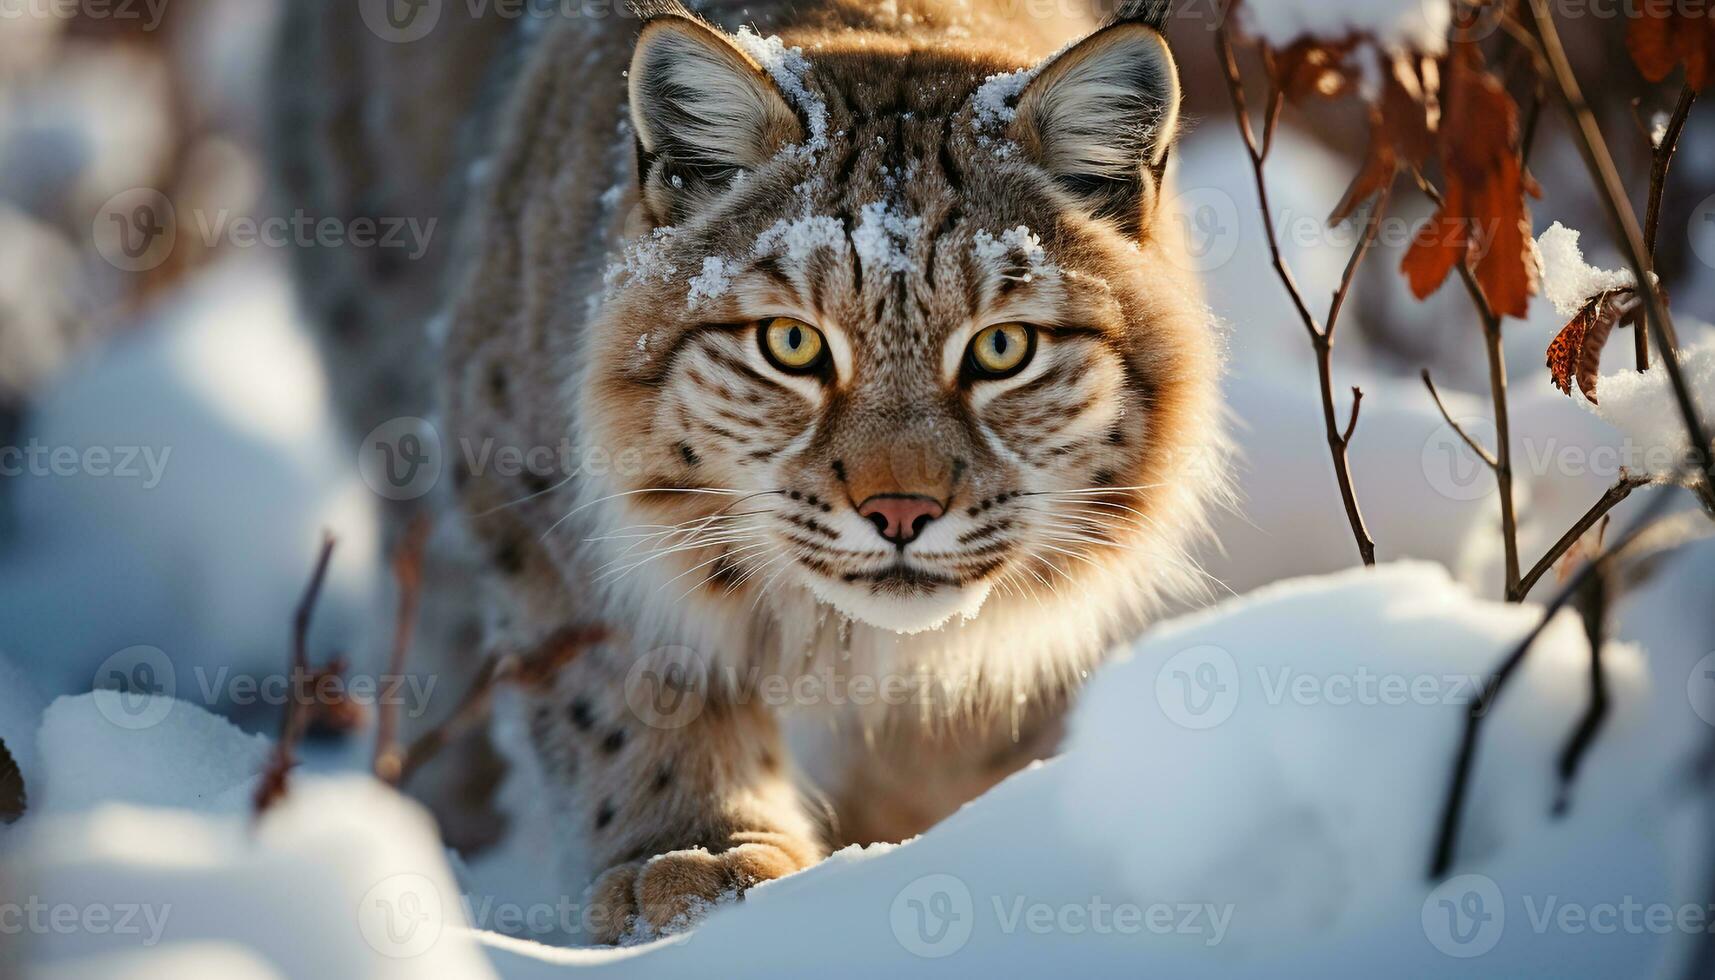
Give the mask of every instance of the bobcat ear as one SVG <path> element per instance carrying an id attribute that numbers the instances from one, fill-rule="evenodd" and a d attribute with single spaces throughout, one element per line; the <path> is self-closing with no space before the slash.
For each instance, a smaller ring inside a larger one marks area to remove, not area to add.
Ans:
<path id="1" fill-rule="evenodd" d="M 1181 95 L 1176 66 L 1163 35 L 1147 24 L 1129 20 L 1102 29 L 1045 64 L 1022 93 L 1009 135 L 1063 186 L 1086 201 L 1098 216 L 1114 219 L 1129 235 L 1140 235 L 1145 213 L 1151 209 L 1177 128 Z"/>
<path id="2" fill-rule="evenodd" d="M 629 71 L 629 93 L 632 121 L 637 136 L 643 200 L 658 224 L 675 224 L 728 184 L 736 174 L 762 165 L 782 147 L 803 140 L 803 127 L 792 108 L 765 71 L 723 34 L 689 17 L 669 15 L 652 19 L 642 30 Z"/>

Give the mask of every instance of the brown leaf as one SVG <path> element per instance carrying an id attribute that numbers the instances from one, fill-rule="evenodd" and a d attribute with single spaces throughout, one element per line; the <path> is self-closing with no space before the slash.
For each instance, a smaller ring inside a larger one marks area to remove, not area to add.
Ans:
<path id="1" fill-rule="evenodd" d="M 1629 311 L 1621 298 L 1632 295 L 1631 289 L 1605 291 L 1587 302 L 1551 343 L 1547 351 L 1547 364 L 1553 384 L 1570 397 L 1572 384 L 1575 379 L 1579 389 L 1592 404 L 1596 404 L 1601 353 L 1614 328 Z"/>
<path id="2" fill-rule="evenodd" d="M 1444 62 L 1445 89 L 1444 116 L 1438 129 L 1439 154 L 1445 185 L 1442 206 L 1416 236 L 1401 265 L 1416 298 L 1423 299 L 1440 287 L 1456 262 L 1469 262 L 1490 307 L 1499 315 L 1523 318 L 1538 284 L 1538 270 L 1530 255 L 1530 221 L 1526 195 L 1536 193 L 1536 185 L 1525 171 L 1520 152 L 1517 107 L 1500 80 L 1485 69 L 1474 45 L 1458 42 Z"/>
<path id="3" fill-rule="evenodd" d="M 1572 380 L 1577 367 L 1584 337 L 1587 332 L 1591 315 L 1591 305 L 1586 305 L 1566 325 L 1551 342 L 1547 350 L 1547 364 L 1552 381 L 1559 390 L 1570 397 Z"/>
<path id="4" fill-rule="evenodd" d="M 1300 38 L 1284 49 L 1273 52 L 1267 63 L 1273 84 L 1291 101 L 1301 101 L 1312 96 L 1331 99 L 1340 97 L 1351 91 L 1355 84 L 1355 72 L 1348 60 L 1360 41 L 1356 35 L 1349 34 L 1341 40 L 1326 40 L 1308 36 Z"/>
<path id="5" fill-rule="evenodd" d="M 1638 0 L 1628 8 L 1630 16 L 1626 40 L 1627 49 L 1642 74 L 1652 82 L 1662 81 L 1680 64 L 1685 65 L 1687 85 L 1700 92 L 1706 87 L 1715 71 L 1715 12 L 1704 5 L 1689 5 L 1680 0 Z"/>
<path id="6" fill-rule="evenodd" d="M 1434 60 L 1397 52 L 1390 57 L 1390 70 L 1383 80 L 1381 97 L 1370 109 L 1370 141 L 1363 166 L 1330 216 L 1330 222 L 1336 224 L 1344 220 L 1360 206 L 1390 185 L 1404 166 L 1421 166 L 1433 149 L 1436 106 L 1436 73 Z"/>

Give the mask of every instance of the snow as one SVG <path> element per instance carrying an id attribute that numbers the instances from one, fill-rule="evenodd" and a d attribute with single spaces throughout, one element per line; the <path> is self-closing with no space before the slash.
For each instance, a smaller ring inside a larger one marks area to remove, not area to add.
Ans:
<path id="1" fill-rule="evenodd" d="M 989 76 L 972 97 L 971 103 L 973 108 L 972 125 L 980 133 L 1003 129 L 1016 118 L 1015 102 L 1040 69 L 1033 67 Z"/>
<path id="2" fill-rule="evenodd" d="M 920 216 L 905 216 L 885 202 L 872 202 L 861 207 L 859 225 L 850 236 L 866 274 L 877 273 L 887 275 L 907 273 L 914 267 L 911 251 L 913 243 L 922 236 L 923 220 Z"/>
<path id="3" fill-rule="evenodd" d="M 247 813 L 253 782 L 269 754 L 269 739 L 244 733 L 229 721 L 171 697 L 107 688 L 83 695 L 57 699 L 43 714 L 39 733 L 40 753 L 52 762 L 42 792 L 31 797 L 31 814 L 38 817 L 68 816 L 108 804 L 170 806 L 190 801 L 204 812 L 224 814 Z M 70 778 L 74 773 L 104 773 L 100 780 Z"/>
<path id="4" fill-rule="evenodd" d="M 620 255 L 604 272 L 604 284 L 609 298 L 621 287 L 634 284 L 670 280 L 680 270 L 667 256 L 667 246 L 678 232 L 675 227 L 659 227 L 625 244 Z"/>
<path id="5" fill-rule="evenodd" d="M 1050 971 L 1186 977 L 1549 975 L 1566 978 L 1629 975 L 1672 950 L 1674 932 L 1574 930 L 1542 909 L 1623 903 L 1689 909 L 1676 881 L 1674 762 L 1703 728 L 1687 709 L 1675 675 L 1656 681 L 1637 648 L 1613 643 L 1606 655 L 1613 709 L 1564 820 L 1551 819 L 1554 761 L 1586 698 L 1587 648 L 1570 613 L 1549 627 L 1488 720 L 1454 887 L 1493 891 L 1504 904 L 1505 927 L 1475 939 L 1493 948 L 1470 962 L 1422 871 L 1464 705 L 1538 614 L 1533 608 L 1477 600 L 1435 565 L 1407 563 L 1285 583 L 1156 629 L 1095 676 L 1074 716 L 1064 756 L 1021 772 L 915 841 L 849 850 L 717 910 L 697 931 L 635 948 L 566 950 L 539 945 L 582 917 L 581 896 L 503 901 L 461 889 L 425 812 L 365 777 L 296 777 L 284 802 L 255 825 L 227 802 L 249 791 L 258 741 L 184 703 L 120 754 L 116 740 L 140 737 L 107 722 L 93 697 L 65 699 L 49 708 L 41 740 L 52 808 L 28 816 L 4 842 L 26 894 L 49 906 L 141 908 L 131 931 L 79 929 L 33 932 L 12 956 L 50 975 L 165 975 L 172 966 L 230 964 L 238 976 L 549 976 L 574 971 L 630 977 L 702 976 L 724 964 L 749 975 L 916 976 Z M 70 801 L 58 780 L 151 788 L 148 799 Z M 185 782 L 185 767 L 205 767 L 207 780 Z"/>
<path id="6" fill-rule="evenodd" d="M 778 36 L 763 37 L 747 27 L 741 27 L 734 36 L 737 45 L 768 73 L 786 97 L 808 122 L 809 131 L 804 145 L 784 151 L 802 156 L 813 156 L 828 147 L 828 116 L 825 102 L 807 86 L 806 78 L 812 67 L 800 47 L 787 47 Z"/>
<path id="7" fill-rule="evenodd" d="M 686 306 L 693 309 L 706 300 L 718 299 L 729 291 L 732 285 L 732 275 L 737 269 L 726 260 L 718 257 L 706 257 L 703 263 L 702 272 L 691 280 Z M 644 344 L 639 350 L 647 350 Z"/>
<path id="8" fill-rule="evenodd" d="M 224 262 L 129 327 L 126 338 L 73 365 L 37 400 L 17 437 L 20 447 L 40 446 L 39 462 L 65 446 L 78 451 L 79 465 L 66 470 L 43 463 L 26 477 L 6 478 L 16 521 L 0 535 L 0 643 L 47 697 L 89 691 L 108 658 L 139 645 L 157 648 L 177 671 L 172 692 L 195 699 L 222 666 L 232 675 L 277 675 L 285 661 L 291 615 L 325 529 L 341 542 L 311 639 L 340 636 L 355 657 L 381 649 L 356 627 L 369 621 L 377 541 L 373 493 L 362 483 L 326 402 L 326 379 L 300 324 L 284 271 L 257 256 Z"/>
<path id="9" fill-rule="evenodd" d="M 1385 46 L 1413 48 L 1428 55 L 1444 52 L 1452 15 L 1452 4 L 1419 0 L 1358 0 L 1348 3 L 1328 3 L 1323 0 L 1253 0 L 1240 6 L 1245 25 L 1250 33 L 1278 48 L 1284 48 L 1306 35 L 1333 40 L 1354 32 L 1367 34 Z"/>
<path id="10" fill-rule="evenodd" d="M 249 814 L 211 814 L 195 808 L 109 804 L 20 827 L 23 839 L 11 855 L 21 893 L 45 908 L 107 909 L 113 924 L 94 928 L 28 930 L 20 943 L 32 968 L 67 976 L 173 976 L 170 966 L 187 963 L 200 970 L 240 964 L 239 976 L 366 978 L 434 976 L 479 978 L 495 976 L 464 922 L 463 905 L 427 812 L 364 777 L 299 778 L 284 802 L 253 826 Z"/>
<path id="11" fill-rule="evenodd" d="M 817 250 L 824 248 L 838 252 L 848 247 L 843 227 L 838 219 L 830 216 L 805 216 L 795 219 L 781 219 L 759 236 L 753 247 L 756 256 L 782 255 L 794 262 L 802 262 Z"/>
<path id="12" fill-rule="evenodd" d="M 1627 368 L 1599 377 L 1597 386 L 1599 405 L 1580 398 L 1576 401 L 1624 434 L 1627 464 L 1630 472 L 1677 482 L 1684 479 L 1685 470 L 1696 467 L 1681 413 L 1663 361 L 1657 356 L 1646 373 Z M 1715 427 L 1715 331 L 1679 351 L 1680 366 L 1688 388 L 1695 394 L 1706 431 Z"/>
<path id="13" fill-rule="evenodd" d="M 1589 300 L 1608 290 L 1635 287 L 1637 281 L 1630 270 L 1604 270 L 1586 263 L 1579 245 L 1580 232 L 1567 227 L 1556 220 L 1535 242 L 1543 273 L 1543 292 L 1563 319 L 1575 316 Z"/>
<path id="14" fill-rule="evenodd" d="M 973 252 L 978 259 L 992 263 L 1006 259 L 1015 254 L 1023 256 L 1030 270 L 1025 276 L 1026 280 L 1059 274 L 1058 268 L 1046 259 L 1046 251 L 1038 236 L 1026 226 L 1021 225 L 1002 232 L 998 237 L 986 230 L 978 230 L 972 237 Z"/>

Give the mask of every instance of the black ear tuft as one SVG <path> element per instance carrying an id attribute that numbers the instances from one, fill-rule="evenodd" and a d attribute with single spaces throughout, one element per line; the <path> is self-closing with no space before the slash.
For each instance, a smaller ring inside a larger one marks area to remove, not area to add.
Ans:
<path id="1" fill-rule="evenodd" d="M 1129 23 L 1141 24 L 1165 33 L 1165 27 L 1175 0 L 1121 0 L 1110 23 L 1114 24 Z"/>

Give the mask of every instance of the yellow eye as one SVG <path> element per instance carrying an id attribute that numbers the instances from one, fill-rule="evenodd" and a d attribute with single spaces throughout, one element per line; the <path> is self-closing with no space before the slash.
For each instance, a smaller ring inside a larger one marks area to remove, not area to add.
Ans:
<path id="1" fill-rule="evenodd" d="M 826 354 L 826 342 L 822 333 L 816 328 L 800 320 L 784 317 L 763 321 L 759 329 L 759 337 L 763 351 L 770 362 L 784 372 L 798 374 L 809 373 L 820 369 Z"/>
<path id="2" fill-rule="evenodd" d="M 978 333 L 971 343 L 969 350 L 969 361 L 977 376 L 990 379 L 1009 377 L 1018 373 L 1029 363 L 1036 346 L 1036 331 L 1034 327 L 1021 323 L 1005 323 L 986 328 Z"/>

